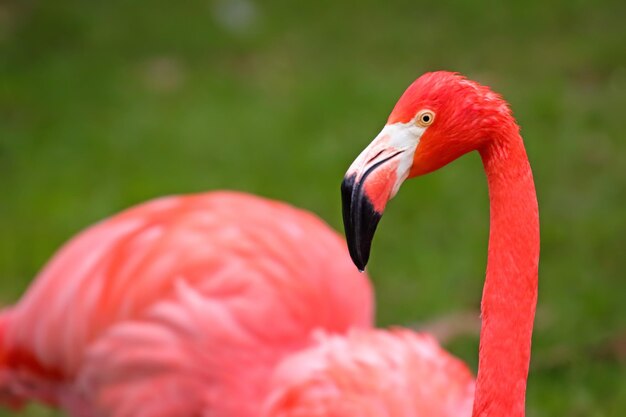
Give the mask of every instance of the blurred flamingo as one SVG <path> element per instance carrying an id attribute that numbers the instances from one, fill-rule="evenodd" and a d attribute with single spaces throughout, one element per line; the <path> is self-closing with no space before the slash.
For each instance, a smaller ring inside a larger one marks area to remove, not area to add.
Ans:
<path id="1" fill-rule="evenodd" d="M 383 331 L 371 329 L 373 304 L 369 281 L 351 265 L 344 242 L 317 217 L 287 205 L 239 193 L 219 192 L 191 196 L 162 198 L 136 207 L 95 225 L 73 239 L 53 257 L 19 303 L 0 314 L 0 402 L 16 408 L 33 399 L 58 407 L 77 417 L 259 416 L 326 416 L 381 415 L 446 417 L 470 415 L 474 383 L 467 366 L 440 349 L 434 338 L 404 330 Z"/>
<path id="2" fill-rule="evenodd" d="M 20 301 L 0 315 L 0 402 L 16 407 L 30 399 L 61 407 L 72 416 L 257 416 L 270 387 L 267 382 L 280 359 L 315 343 L 310 334 L 315 328 L 332 334 L 371 326 L 373 304 L 369 281 L 351 266 L 344 241 L 317 217 L 288 205 L 231 191 L 202 194 L 158 199 L 130 209 L 87 229 L 69 242 L 52 258 Z"/>
<path id="3" fill-rule="evenodd" d="M 530 356 L 531 337 L 536 305 L 539 251 L 539 228 L 538 209 L 533 177 L 519 129 L 505 101 L 491 90 L 456 74 L 442 71 L 424 74 L 410 86 L 398 101 L 382 131 L 356 159 L 347 171 L 342 187 L 344 221 L 350 254 L 358 269 L 363 270 L 368 260 L 374 232 L 389 199 L 395 195 L 405 179 L 434 171 L 466 153 L 476 150 L 480 153 L 488 181 L 490 204 L 490 231 L 487 270 L 481 309 L 482 323 L 480 339 L 479 364 L 473 408 L 473 417 L 496 416 L 521 417 L 525 412 L 525 396 Z"/>
<path id="4" fill-rule="evenodd" d="M 72 416 L 158 417 L 187 415 L 252 416 L 322 415 L 326 416 L 389 415 L 469 416 L 474 384 L 467 366 L 440 349 L 434 338 L 404 330 L 383 331 L 371 329 L 372 297 L 369 282 L 350 265 L 345 245 L 332 230 L 311 214 L 280 203 L 238 193 L 220 192 L 189 196 L 164 198 L 135 207 L 96 225 L 72 239 L 48 264 L 19 303 L 0 314 L 0 401 L 15 408 L 32 399 L 63 408 Z"/>

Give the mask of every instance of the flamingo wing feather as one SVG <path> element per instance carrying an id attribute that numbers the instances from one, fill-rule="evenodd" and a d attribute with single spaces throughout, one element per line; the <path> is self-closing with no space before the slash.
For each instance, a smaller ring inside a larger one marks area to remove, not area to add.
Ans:
<path id="1" fill-rule="evenodd" d="M 310 345 L 310 330 L 320 327 L 330 332 L 345 332 L 349 327 L 371 327 L 373 310 L 372 294 L 368 279 L 350 265 L 344 241 L 316 216 L 282 203 L 236 192 L 215 192 L 202 194 L 161 198 L 130 209 L 90 227 L 70 241 L 52 258 L 20 301 L 7 312 L 0 328 L 0 401 L 7 402 L 33 398 L 61 406 L 83 416 L 83 404 L 102 406 L 101 416 L 134 415 L 161 416 L 168 407 L 180 411 L 182 406 L 210 408 L 215 415 L 246 415 L 244 409 L 264 391 L 248 389 L 267 377 L 281 356 Z M 149 413 L 144 401 L 149 397 L 164 405 Z M 218 404 L 225 398 L 248 398 L 223 407 Z M 159 387 L 169 387 L 169 395 L 159 394 Z M 239 379 L 248 383 L 233 381 L 233 372 L 240 372 Z M 22 392 L 25 386 L 34 387 L 29 393 Z"/>

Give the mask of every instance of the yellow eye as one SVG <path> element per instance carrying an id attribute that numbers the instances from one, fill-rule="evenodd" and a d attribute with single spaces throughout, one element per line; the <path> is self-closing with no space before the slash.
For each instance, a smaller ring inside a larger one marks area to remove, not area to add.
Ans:
<path id="1" fill-rule="evenodd" d="M 430 110 L 423 110 L 418 113 L 416 120 L 416 124 L 420 125 L 418 126 L 426 127 L 430 125 L 434 122 L 435 116 L 434 112 Z"/>

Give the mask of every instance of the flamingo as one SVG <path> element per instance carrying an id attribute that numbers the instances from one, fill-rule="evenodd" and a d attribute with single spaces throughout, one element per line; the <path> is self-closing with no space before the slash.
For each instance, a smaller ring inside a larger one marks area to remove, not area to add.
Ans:
<path id="1" fill-rule="evenodd" d="M 490 89 L 455 73 L 441 71 L 424 74 L 411 84 L 394 107 L 383 129 L 349 167 L 342 183 L 344 224 L 351 258 L 359 270 L 363 270 L 368 262 L 373 236 L 387 203 L 398 191 L 405 179 L 433 172 L 470 151 L 479 151 L 488 182 L 490 205 L 490 227 L 487 268 L 481 306 L 482 322 L 480 336 L 479 361 L 472 416 L 477 417 L 495 416 L 522 417 L 525 413 L 525 397 L 529 366 L 532 332 L 537 296 L 539 249 L 539 228 L 538 207 L 533 177 L 519 128 L 506 102 Z"/>
<path id="2" fill-rule="evenodd" d="M 330 335 L 354 329 L 371 327 L 373 307 L 370 282 L 352 267 L 342 238 L 314 215 L 282 203 L 240 193 L 214 192 L 202 194 L 161 198 L 130 209 L 97 224 L 76 236 L 51 259 L 19 302 L 0 314 L 0 403 L 16 408 L 31 399 L 64 409 L 69 415 L 82 417 L 197 416 L 256 416 L 269 391 L 268 381 L 276 365 L 288 355 L 313 345 L 312 331 L 325 331 Z"/>
<path id="3" fill-rule="evenodd" d="M 474 379 L 465 364 L 443 351 L 433 337 L 403 329 L 381 330 L 372 329 L 372 294 L 368 279 L 351 266 L 345 244 L 334 231 L 313 215 L 288 205 L 240 193 L 215 192 L 196 195 L 161 198 L 130 209 L 83 231 L 62 248 L 45 267 L 21 300 L 0 314 L 0 402 L 18 409 L 26 401 L 35 400 L 61 408 L 74 417 L 163 417 L 211 415 L 220 417 L 355 416 L 412 416 L 447 417 L 470 416 Z"/>

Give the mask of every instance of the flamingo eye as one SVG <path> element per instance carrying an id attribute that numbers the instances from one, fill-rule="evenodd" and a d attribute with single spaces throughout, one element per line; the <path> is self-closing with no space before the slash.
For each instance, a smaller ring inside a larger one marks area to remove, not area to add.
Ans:
<path id="1" fill-rule="evenodd" d="M 435 116 L 434 112 L 430 110 L 422 110 L 418 115 L 416 119 L 416 124 L 420 125 L 418 126 L 426 127 L 430 125 L 434 122 Z"/>

